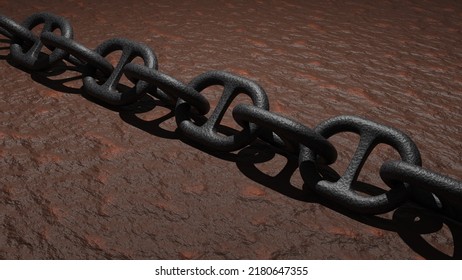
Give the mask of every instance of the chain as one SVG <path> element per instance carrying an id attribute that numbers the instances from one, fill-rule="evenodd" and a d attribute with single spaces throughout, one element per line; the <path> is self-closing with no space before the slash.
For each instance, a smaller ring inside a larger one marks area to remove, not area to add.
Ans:
<path id="1" fill-rule="evenodd" d="M 190 83 L 185 84 L 159 71 L 155 53 L 146 45 L 122 38 L 109 39 L 92 51 L 73 39 L 73 28 L 66 19 L 49 13 L 38 13 L 30 16 L 21 25 L 0 14 L 0 33 L 10 39 L 10 62 L 28 71 L 41 71 L 51 68 L 56 63 L 64 60 L 82 69 L 84 90 L 86 94 L 109 105 L 120 106 L 132 104 L 154 89 L 154 96 L 172 106 L 179 132 L 192 141 L 217 151 L 234 151 L 244 148 L 258 138 L 291 154 L 298 156 L 299 169 L 306 186 L 317 194 L 342 207 L 355 213 L 375 215 L 392 211 L 409 200 L 462 222 L 462 182 L 423 168 L 419 151 L 414 142 L 404 132 L 355 116 L 339 116 L 326 120 L 312 129 L 296 121 L 269 111 L 269 102 L 264 89 L 251 80 L 224 71 L 210 71 L 195 77 Z M 379 171 L 381 178 L 391 190 L 375 196 L 363 196 L 354 191 L 358 176 L 370 153 L 380 142 L 389 145 L 399 153 L 401 160 L 384 162 Z M 337 159 L 337 150 L 327 139 L 341 132 L 353 132 L 360 136 L 359 144 L 344 174 L 335 179 L 326 171 Z M 253 104 L 238 104 L 232 111 L 232 116 L 242 129 L 226 135 L 218 133 L 221 120 L 232 102 L 240 94 L 249 95 Z M 200 91 L 214 85 L 223 85 L 223 92 L 219 101 L 209 118 L 204 117 L 211 109 L 208 101 Z M 115 67 L 104 58 L 119 49 L 123 53 Z M 120 84 L 121 75 L 125 75 L 135 84 L 130 88 Z M 44 27 L 39 36 L 30 31 L 41 23 Z M 130 62 L 138 56 L 143 60 L 143 65 Z M 52 51 L 48 54 L 41 51 L 45 47 Z M 54 30 L 59 30 L 60 35 L 54 34 Z"/>

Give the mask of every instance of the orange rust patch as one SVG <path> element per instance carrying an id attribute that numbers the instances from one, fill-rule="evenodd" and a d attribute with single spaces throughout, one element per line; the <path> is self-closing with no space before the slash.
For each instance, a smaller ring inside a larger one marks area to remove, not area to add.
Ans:
<path id="1" fill-rule="evenodd" d="M 57 91 L 50 89 L 39 90 L 39 95 L 43 97 L 57 98 L 61 98 L 63 95 L 63 94 Z"/>
<path id="2" fill-rule="evenodd" d="M 321 84 L 320 87 L 326 89 L 334 90 L 338 90 L 339 89 L 338 86 L 337 86 L 333 84 L 329 84 L 325 83 L 327 84 Z"/>
<path id="3" fill-rule="evenodd" d="M 256 47 L 263 48 L 269 47 L 268 46 L 264 41 L 252 39 L 247 39 L 247 41 L 251 44 Z"/>
<path id="4" fill-rule="evenodd" d="M 90 246 L 98 249 L 102 249 L 105 247 L 105 243 L 103 239 L 99 236 L 95 235 L 87 235 L 86 234 L 85 239 Z"/>
<path id="5" fill-rule="evenodd" d="M 352 238 L 358 237 L 357 236 L 358 234 L 353 231 L 353 229 L 343 227 L 339 227 L 331 226 L 333 227 L 325 228 L 323 229 L 332 234 L 346 236 Z"/>
<path id="6" fill-rule="evenodd" d="M 279 113 L 283 113 L 284 111 L 284 107 L 285 107 L 280 101 L 276 100 L 271 103 L 271 107 L 270 107 L 272 112 Z"/>
<path id="7" fill-rule="evenodd" d="M 385 236 L 384 235 L 384 231 L 380 229 L 371 227 L 367 228 L 366 228 L 369 233 L 374 236 L 381 237 Z"/>
<path id="8" fill-rule="evenodd" d="M 181 251 L 183 252 L 179 252 L 178 255 L 180 259 L 193 259 L 198 257 L 199 255 L 198 253 L 190 251 Z"/>
<path id="9" fill-rule="evenodd" d="M 265 196 L 266 194 L 266 192 L 261 188 L 263 187 L 250 185 L 250 186 L 243 187 L 245 188 L 241 191 L 241 195 L 244 197 L 252 198 Z"/>
<path id="10" fill-rule="evenodd" d="M 323 27 L 319 25 L 314 23 L 308 23 L 307 25 L 309 28 L 314 30 L 323 32 L 325 30 L 322 28 Z"/>
<path id="11" fill-rule="evenodd" d="M 316 66 L 318 67 L 322 65 L 323 64 L 319 61 L 312 61 L 308 62 L 309 65 Z"/>
<path id="12" fill-rule="evenodd" d="M 293 45 L 296 46 L 304 47 L 308 45 L 307 44 L 305 40 L 296 40 L 298 41 L 294 41 Z"/>

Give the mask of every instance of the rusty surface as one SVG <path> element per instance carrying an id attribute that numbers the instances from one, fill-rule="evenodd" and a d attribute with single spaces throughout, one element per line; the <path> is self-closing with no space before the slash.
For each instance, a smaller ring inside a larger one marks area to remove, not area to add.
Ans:
<path id="1" fill-rule="evenodd" d="M 147 99 L 138 104 L 144 112 L 110 110 L 80 96 L 79 73 L 70 71 L 53 76 L 26 73 L 10 65 L 6 60 L 8 42 L 2 37 L 0 46 L 0 258 L 13 259 L 98 259 L 102 258 L 171 259 L 181 258 L 234 259 L 390 259 L 461 258 L 461 229 L 455 223 L 418 209 L 405 207 L 380 217 L 355 216 L 320 201 L 314 196 L 301 196 L 302 181 L 293 160 L 258 146 L 232 155 L 214 154 L 180 140 L 169 110 Z M 264 87 L 269 96 L 271 109 L 311 126 L 338 114 L 354 114 L 400 129 L 412 137 L 420 149 L 425 167 L 461 180 L 462 98 L 462 1 L 340 1 L 171 1 L 0 1 L 0 12 L 20 22 L 34 12 L 47 11 L 69 18 L 74 28 L 76 40 L 91 48 L 112 37 L 124 37 L 147 44 L 157 52 L 161 70 L 185 82 L 208 69 L 226 70 L 254 80 Z M 398 154 L 380 145 L 367 164 L 360 178 L 381 187 L 377 169 L 385 159 L 396 158 Z M 331 138 L 340 152 L 340 159 L 334 166 L 341 173 L 353 152 L 357 138 L 347 135 Z M 207 96 L 214 105 L 219 94 L 208 91 Z M 256 153 L 263 162 L 252 165 Z M 224 124 L 235 126 L 229 117 Z"/>

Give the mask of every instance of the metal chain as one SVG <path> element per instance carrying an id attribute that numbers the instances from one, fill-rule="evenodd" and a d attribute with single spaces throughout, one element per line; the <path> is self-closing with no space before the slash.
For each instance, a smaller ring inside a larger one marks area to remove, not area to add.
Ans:
<path id="1" fill-rule="evenodd" d="M 298 122 L 269 111 L 269 102 L 264 89 L 254 82 L 243 77 L 221 71 L 210 71 L 196 77 L 187 85 L 159 71 L 155 53 L 146 45 L 122 38 L 116 38 L 105 41 L 93 51 L 73 40 L 73 29 L 67 19 L 48 13 L 32 14 L 21 25 L 0 14 L 0 33 L 11 39 L 10 54 L 11 62 L 29 71 L 42 71 L 50 68 L 59 61 L 65 60 L 83 69 L 83 88 L 87 94 L 105 103 L 116 106 L 126 105 L 136 102 L 149 90 L 154 88 L 154 95 L 163 101 L 172 104 L 178 129 L 185 136 L 195 142 L 217 151 L 234 151 L 244 148 L 258 138 L 287 152 L 298 155 L 300 172 L 306 186 L 321 196 L 353 212 L 373 215 L 388 212 L 410 200 L 462 222 L 462 182 L 423 168 L 419 151 L 413 141 L 401 131 L 356 116 L 339 116 L 325 121 L 311 129 Z M 370 153 L 380 142 L 393 147 L 401 157 L 401 161 L 387 161 L 380 167 L 380 176 L 390 190 L 380 195 L 364 196 L 357 194 L 354 189 L 358 176 Z M 345 173 L 334 181 L 324 170 L 337 159 L 337 151 L 327 138 L 342 132 L 352 132 L 360 135 L 358 147 Z M 232 102 L 240 93 L 251 97 L 253 105 L 239 103 L 232 111 L 232 116 L 243 129 L 229 135 L 218 134 L 221 120 Z M 208 119 L 204 116 L 210 111 L 210 104 L 201 91 L 213 85 L 223 85 L 223 95 Z M 104 58 L 118 49 L 123 52 L 115 68 Z M 133 87 L 122 86 L 119 81 L 124 74 L 134 83 Z M 44 24 L 40 36 L 35 35 L 31 30 L 40 24 Z M 144 65 L 130 63 L 136 57 L 142 58 Z M 49 55 L 41 51 L 44 46 L 52 51 Z M 60 35 L 54 34 L 54 30 L 60 30 Z"/>

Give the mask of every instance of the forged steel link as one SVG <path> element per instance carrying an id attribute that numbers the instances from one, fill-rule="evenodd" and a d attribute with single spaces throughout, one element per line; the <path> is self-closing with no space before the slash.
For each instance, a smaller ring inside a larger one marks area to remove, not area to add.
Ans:
<path id="1" fill-rule="evenodd" d="M 73 29 L 67 19 L 48 13 L 38 13 L 32 15 L 20 24 L 0 14 L 0 33 L 11 40 L 9 60 L 14 64 L 28 71 L 39 71 L 49 69 L 57 62 L 65 60 L 84 69 L 83 88 L 87 94 L 105 103 L 115 106 L 126 105 L 136 102 L 149 90 L 154 89 L 154 96 L 173 105 L 178 130 L 189 139 L 216 151 L 236 151 L 252 143 L 257 137 L 268 143 L 298 156 L 300 172 L 306 186 L 318 194 L 352 212 L 373 215 L 392 211 L 407 201 L 413 201 L 425 207 L 431 208 L 462 222 L 462 182 L 423 168 L 419 151 L 413 141 L 401 131 L 355 116 L 338 116 L 325 121 L 311 129 L 300 123 L 269 111 L 268 99 L 264 89 L 251 80 L 224 71 L 210 71 L 197 76 L 187 85 L 159 71 L 156 55 L 148 46 L 127 39 L 117 38 L 106 40 L 93 51 L 73 40 Z M 375 196 L 365 196 L 357 194 L 354 189 L 360 172 L 372 150 L 381 142 L 392 147 L 401 155 L 401 161 L 385 161 L 380 169 L 380 177 L 391 190 Z M 327 138 L 342 132 L 352 132 L 360 135 L 360 140 L 355 153 L 344 174 L 333 180 L 325 172 L 337 157 L 337 151 Z M 240 94 L 245 94 L 251 98 L 253 105 L 239 103 L 232 111 L 232 116 L 243 129 L 228 135 L 219 134 L 220 122 L 233 100 Z M 208 100 L 201 92 L 212 85 L 223 85 L 223 93 L 216 107 L 208 119 L 204 116 L 211 110 Z M 115 67 L 104 58 L 116 50 L 122 50 L 121 58 Z M 124 74 L 135 84 L 131 89 L 119 83 L 120 78 Z M 41 23 L 44 27 L 39 36 L 30 31 Z M 135 57 L 141 57 L 145 65 L 130 63 Z M 193 115 L 202 116 L 202 122 L 195 121 Z M 42 51 L 44 46 L 52 51 L 49 55 Z M 52 33 L 57 29 L 61 34 Z"/>
<path id="2" fill-rule="evenodd" d="M 69 22 L 63 18 L 47 13 L 38 13 L 28 17 L 22 24 L 23 30 L 16 25 L 2 26 L 13 35 L 13 41 L 10 48 L 11 57 L 13 61 L 29 70 L 43 70 L 48 68 L 58 61 L 64 58 L 67 54 L 64 50 L 58 49 L 54 49 L 51 54 L 45 54 L 40 50 L 43 48 L 43 44 L 39 37 L 36 37 L 30 30 L 39 25 L 44 24 L 42 32 L 51 31 L 59 29 L 62 37 L 72 39 L 73 35 L 73 31 Z M 22 33 L 26 36 L 21 36 Z"/>
<path id="3" fill-rule="evenodd" d="M 356 212 L 377 214 L 390 211 L 403 203 L 406 198 L 408 186 L 406 183 L 387 182 L 391 190 L 383 194 L 374 196 L 366 197 L 359 195 L 353 190 L 353 186 L 367 158 L 375 146 L 381 143 L 385 143 L 396 149 L 404 162 L 419 166 L 421 165 L 420 153 L 412 140 L 406 135 L 398 130 L 381 125 L 358 117 L 350 116 L 340 116 L 328 120 L 318 125 L 315 129 L 316 132 L 327 138 L 342 132 L 351 132 L 359 134 L 360 138 L 358 146 L 345 173 L 335 182 L 331 182 L 322 178 L 315 168 L 308 168 L 308 166 L 316 167 L 316 155 L 314 151 L 305 146 L 300 153 L 300 165 L 304 168 L 300 168 L 302 178 L 307 182 L 312 181 L 311 185 L 316 192 Z"/>

